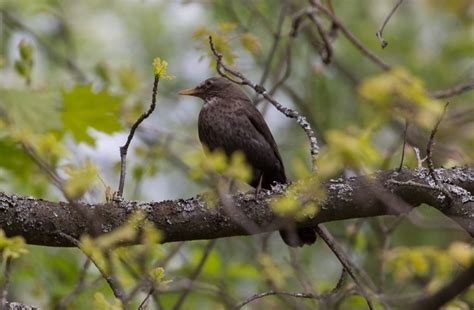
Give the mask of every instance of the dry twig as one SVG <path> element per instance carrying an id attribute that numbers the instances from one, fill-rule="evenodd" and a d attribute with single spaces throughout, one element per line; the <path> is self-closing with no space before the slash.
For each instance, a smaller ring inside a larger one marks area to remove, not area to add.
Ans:
<path id="1" fill-rule="evenodd" d="M 148 110 L 142 114 L 132 126 L 126 142 L 123 146 L 120 147 L 121 168 L 120 175 L 119 185 L 117 193 L 117 197 L 122 197 L 123 193 L 124 186 L 126 174 L 126 158 L 129 146 L 132 140 L 136 130 L 141 123 L 152 114 L 156 106 L 156 102 L 157 94 L 159 79 L 160 79 L 159 75 L 155 74 L 152 93 L 152 100 Z"/>
<path id="2" fill-rule="evenodd" d="M 446 98 L 458 95 L 463 93 L 474 89 L 474 79 L 472 79 L 468 81 L 452 87 L 448 89 L 436 91 L 431 92 L 431 96 L 435 98 L 440 99 Z"/>
<path id="3" fill-rule="evenodd" d="M 282 291 L 276 291 L 273 290 L 265 292 L 257 294 L 256 294 L 248 298 L 244 301 L 235 306 L 233 309 L 240 309 L 246 305 L 258 299 L 260 299 L 264 297 L 273 295 L 282 296 L 287 296 L 299 298 L 312 299 L 318 299 L 322 298 L 320 296 L 316 294 L 306 293 L 288 292 Z"/>
<path id="4" fill-rule="evenodd" d="M 193 286 L 193 283 L 197 278 L 201 272 L 207 259 L 208 259 L 209 255 L 214 247 L 216 242 L 216 240 L 212 240 L 207 243 L 207 244 L 204 250 L 203 255 L 200 261 L 195 269 L 192 273 L 190 277 L 191 282 L 189 286 L 185 289 L 183 291 L 175 305 L 173 306 L 173 310 L 177 310 L 180 309 L 184 301 L 188 295 L 191 291 Z"/>
<path id="5" fill-rule="evenodd" d="M 62 237 L 68 240 L 81 250 L 94 265 L 101 274 L 103 279 L 105 279 L 112 291 L 115 297 L 120 300 L 124 310 L 127 310 L 128 308 L 125 291 L 122 286 L 116 278 L 112 272 L 108 272 L 97 263 L 94 258 L 85 251 L 84 250 L 80 242 L 80 241 L 69 235 L 62 232 L 58 232 Z"/>
<path id="6" fill-rule="evenodd" d="M 398 0 L 397 4 L 394 6 L 388 15 L 385 19 L 382 25 L 376 33 L 376 36 L 379 40 L 381 44 L 381 47 L 384 48 L 388 45 L 388 42 L 384 39 L 383 34 L 384 29 L 386 25 L 395 12 L 399 7 L 402 4 L 403 0 Z"/>
<path id="7" fill-rule="evenodd" d="M 449 283 L 433 294 L 428 296 L 424 296 L 414 302 L 409 308 L 413 310 L 418 309 L 439 309 L 445 304 L 474 284 L 474 264 L 471 264 L 467 269 L 462 272 L 455 278 Z"/>
<path id="8" fill-rule="evenodd" d="M 432 158 L 432 151 L 434 140 L 434 138 L 438 130 L 438 128 L 446 112 L 449 102 L 447 102 L 444 107 L 443 111 L 441 115 L 437 121 L 432 131 L 431 132 L 427 146 L 426 157 L 427 164 L 429 171 L 430 174 L 437 187 L 451 200 L 449 201 L 453 201 L 453 199 L 450 193 L 449 192 L 440 181 L 435 172 L 435 170 Z"/>
<path id="9" fill-rule="evenodd" d="M 368 58 L 380 67 L 386 72 L 392 68 L 382 60 L 365 46 L 362 43 L 339 19 L 339 18 L 328 9 L 321 5 L 318 1 L 312 0 L 311 4 L 326 15 L 326 16 L 330 18 L 335 25 L 341 30 L 348 40 Z"/>
<path id="10" fill-rule="evenodd" d="M 318 234 L 325 242 L 341 263 L 359 289 L 360 294 L 364 297 L 368 305 L 369 309 L 374 309 L 371 296 L 366 290 L 365 285 L 361 281 L 357 269 L 353 263 L 344 252 L 337 242 L 327 229 L 322 225 L 318 225 L 315 229 Z"/>
<path id="11" fill-rule="evenodd" d="M 66 309 L 67 306 L 75 296 L 76 296 L 84 289 L 87 272 L 91 263 L 91 259 L 87 259 L 84 264 L 80 272 L 78 281 L 77 282 L 73 290 L 68 294 L 61 299 L 56 306 L 55 309 L 58 310 Z"/>
<path id="12" fill-rule="evenodd" d="M 405 120 L 405 123 L 403 135 L 403 140 L 402 151 L 400 163 L 398 170 L 399 171 L 401 171 L 403 167 L 404 159 L 405 155 L 405 151 L 407 139 L 407 132 L 409 124 L 408 120 Z"/>

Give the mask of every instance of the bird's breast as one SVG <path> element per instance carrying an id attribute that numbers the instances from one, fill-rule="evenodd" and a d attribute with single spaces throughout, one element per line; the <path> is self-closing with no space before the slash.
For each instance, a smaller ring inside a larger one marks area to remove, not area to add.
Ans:
<path id="1" fill-rule="evenodd" d="M 212 150 L 216 148 L 223 148 L 226 152 L 230 152 L 236 148 L 236 143 L 235 139 L 239 139 L 246 127 L 245 120 L 241 118 L 239 114 L 231 107 L 224 104 L 211 101 L 207 101 L 203 106 L 200 112 L 198 122 L 198 130 L 200 141 Z"/>

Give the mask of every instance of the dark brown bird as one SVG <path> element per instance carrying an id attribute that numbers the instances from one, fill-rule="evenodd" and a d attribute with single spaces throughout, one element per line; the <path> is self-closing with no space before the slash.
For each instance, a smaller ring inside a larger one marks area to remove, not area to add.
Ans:
<path id="1" fill-rule="evenodd" d="M 200 112 L 198 122 L 198 130 L 201 143 L 207 146 L 211 151 L 219 148 L 224 150 L 228 157 L 238 149 L 243 152 L 252 168 L 253 174 L 250 185 L 256 188 L 260 186 L 265 189 L 271 189 L 272 182 L 287 183 L 284 166 L 275 141 L 262 115 L 256 108 L 248 96 L 236 85 L 227 79 L 218 77 L 212 77 L 203 82 L 195 88 L 182 90 L 179 94 L 199 97 L 204 100 L 204 104 Z M 279 232 L 286 244 L 294 247 L 314 243 L 316 239 L 315 231 L 311 228 L 300 228 L 296 232 L 284 230 Z"/>

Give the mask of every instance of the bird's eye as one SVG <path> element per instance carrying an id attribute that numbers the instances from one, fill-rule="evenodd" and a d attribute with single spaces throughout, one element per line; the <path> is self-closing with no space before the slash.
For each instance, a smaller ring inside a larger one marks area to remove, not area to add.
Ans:
<path id="1" fill-rule="evenodd" d="M 210 87 L 213 83 L 211 80 L 207 80 L 205 83 L 206 88 L 207 87 Z"/>

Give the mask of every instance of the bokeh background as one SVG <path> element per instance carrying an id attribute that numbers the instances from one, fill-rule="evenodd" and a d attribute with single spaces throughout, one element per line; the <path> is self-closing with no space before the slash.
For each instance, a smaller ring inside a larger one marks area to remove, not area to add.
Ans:
<path id="1" fill-rule="evenodd" d="M 168 62 L 168 72 L 176 79 L 160 81 L 157 108 L 138 130 L 128 157 L 128 175 L 124 197 L 136 200 L 159 200 L 191 197 L 210 189 L 208 185 L 191 178 L 189 172 L 201 147 L 197 137 L 197 116 L 202 105 L 199 99 L 178 96 L 178 90 L 194 86 L 216 73 L 207 43 L 207 35 L 212 33 L 227 62 L 256 82 L 261 80 L 278 26 L 280 15 L 284 16 L 279 42 L 264 85 L 269 89 L 284 75 L 292 18 L 308 6 L 307 1 L 247 0 L 154 0 L 78 1 L 62 0 L 0 0 L 0 191 L 63 201 L 65 196 L 52 183 L 31 152 L 72 183 L 73 192 L 89 202 L 104 202 L 107 187 L 117 188 L 119 169 L 119 146 L 125 142 L 129 127 L 149 105 L 153 80 L 152 60 L 157 56 Z M 435 164 L 447 167 L 472 165 L 474 160 L 474 94 L 470 92 L 444 99 L 434 97 L 435 92 L 474 80 L 474 4 L 468 0 L 435 0 L 405 1 L 386 26 L 384 36 L 389 45 L 383 50 L 375 34 L 396 1 L 333 1 L 334 10 L 341 21 L 362 43 L 393 68 L 387 72 L 366 57 L 339 31 L 334 38 L 332 62 L 325 64 L 321 57 L 322 40 L 312 23 L 305 20 L 292 44 L 291 73 L 274 95 L 280 102 L 301 112 L 313 124 L 322 147 L 319 165 L 324 178 L 373 172 L 380 169 L 393 169 L 399 165 L 405 120 L 409 121 L 405 167 L 417 167 L 413 146 L 420 148 L 423 157 L 429 134 L 447 100 L 450 104 L 436 139 Z M 345 221 L 328 225 L 357 264 L 364 268 L 387 295 L 401 297 L 436 290 L 463 264 L 455 257 L 472 251 L 469 237 L 427 205 L 401 220 L 391 218 Z M 274 235 L 219 239 L 182 309 L 224 309 L 273 285 L 281 290 L 326 292 L 334 286 L 341 272 L 339 262 L 322 242 L 299 250 L 289 249 Z M 49 309 L 73 289 L 85 259 L 79 250 L 27 246 L 28 253 L 14 261 L 10 299 Z M 309 147 L 304 133 L 298 125 L 262 101 L 258 104 L 275 136 L 291 180 L 299 179 L 309 174 Z M 176 249 L 176 253 L 163 268 L 169 282 L 158 296 L 161 307 L 166 310 L 173 305 L 201 257 L 205 241 L 156 246 L 154 259 L 158 262 Z M 84 309 L 97 306 L 96 292 L 100 292 L 111 302 L 111 291 L 92 266 L 86 275 L 88 286 L 68 304 L 70 309 Z M 318 307 L 316 301 L 298 301 L 297 305 L 272 296 L 249 305 L 254 309 L 295 307 L 299 308 Z M 359 296 L 341 298 L 341 309 L 365 309 L 365 301 Z M 379 229 L 399 221 L 386 249 Z M 460 309 L 473 306 L 474 294 L 472 290 L 454 303 Z M 332 25 L 319 13 L 318 17 L 326 29 Z M 124 272 L 123 282 L 133 284 L 133 280 Z M 245 89 L 252 98 L 257 98 L 251 89 Z"/>

